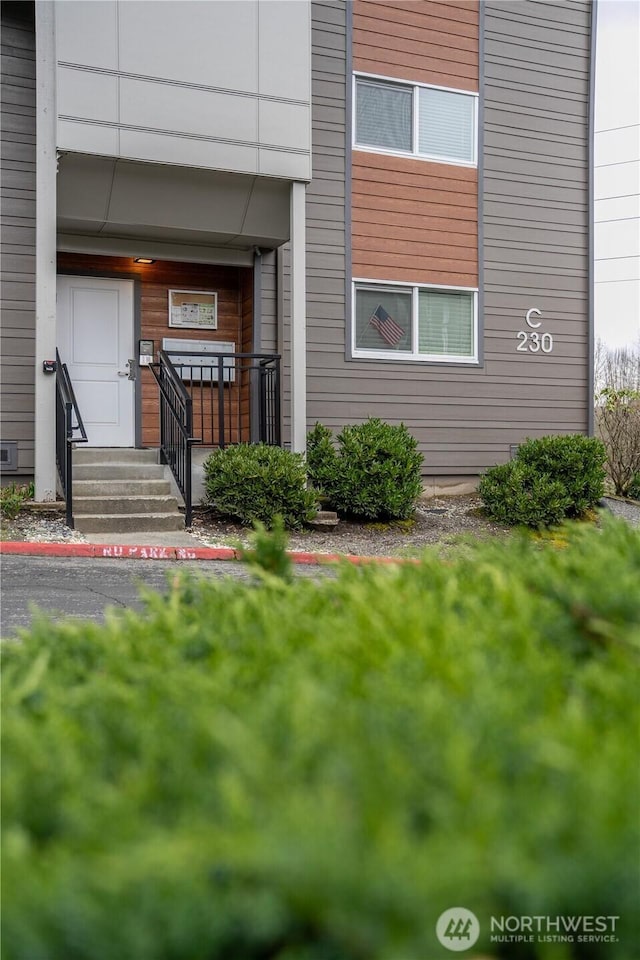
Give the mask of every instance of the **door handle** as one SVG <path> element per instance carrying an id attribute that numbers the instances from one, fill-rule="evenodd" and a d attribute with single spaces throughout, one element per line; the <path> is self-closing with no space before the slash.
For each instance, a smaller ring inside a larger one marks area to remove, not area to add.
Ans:
<path id="1" fill-rule="evenodd" d="M 128 359 L 126 365 L 128 369 L 124 370 L 118 370 L 116 374 L 120 377 L 127 377 L 130 381 L 135 381 L 136 377 L 135 359 Z"/>

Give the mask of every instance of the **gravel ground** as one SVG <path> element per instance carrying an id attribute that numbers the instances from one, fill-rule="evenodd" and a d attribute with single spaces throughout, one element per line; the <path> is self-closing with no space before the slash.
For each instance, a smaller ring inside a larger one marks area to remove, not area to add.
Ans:
<path id="1" fill-rule="evenodd" d="M 64 521 L 64 515 L 58 511 L 52 512 L 37 510 L 31 510 L 27 507 L 13 520 L 1 520 L 0 531 L 2 540 L 50 543 L 63 543 L 86 542 L 85 537 L 80 533 L 69 528 Z"/>
<path id="2" fill-rule="evenodd" d="M 421 502 L 414 520 L 392 524 L 371 524 L 340 521 L 337 527 L 329 531 L 304 530 L 290 534 L 289 548 L 295 550 L 352 555 L 414 555 L 428 545 L 442 543 L 447 544 L 464 535 L 480 538 L 508 535 L 508 528 L 482 517 L 480 499 L 475 496 L 434 498 Z M 62 543 L 87 542 L 83 534 L 68 528 L 59 512 L 32 511 L 27 508 L 13 521 L 2 521 L 2 540 Z M 193 525 L 190 532 L 194 539 L 194 545 L 219 546 L 234 546 L 239 543 L 248 544 L 251 531 L 240 526 L 217 519 L 208 511 L 196 508 Z M 140 533 L 140 542 L 145 543 L 144 534 Z"/>
<path id="3" fill-rule="evenodd" d="M 612 513 L 625 519 L 635 526 L 640 526 L 640 502 L 620 499 L 607 496 L 604 500 L 606 506 Z"/>
<path id="4" fill-rule="evenodd" d="M 337 527 L 329 531 L 306 530 L 290 533 L 289 549 L 314 552 L 372 556 L 377 555 L 415 556 L 426 547 L 437 544 L 445 547 L 465 536 L 481 539 L 509 536 L 510 528 L 488 519 L 483 515 L 480 499 L 476 495 L 433 498 L 422 501 L 412 521 L 389 524 L 369 524 L 340 521 Z M 2 520 L 1 534 L 3 540 L 62 543 L 86 542 L 86 538 L 80 533 L 67 527 L 59 511 L 47 512 L 26 509 L 13 521 Z M 193 525 L 190 531 L 195 546 L 233 546 L 249 543 L 250 530 L 218 519 L 209 511 L 196 507 Z M 607 497 L 605 501 L 608 510 L 640 527 L 640 503 Z M 140 533 L 140 543 L 145 543 L 145 533 Z"/>
<path id="5" fill-rule="evenodd" d="M 508 535 L 509 528 L 486 518 L 482 514 L 480 499 L 476 496 L 432 498 L 421 503 L 413 520 L 388 524 L 340 521 L 334 529 L 326 531 L 306 530 L 289 533 L 289 549 L 294 550 L 351 555 L 415 555 L 429 545 L 451 543 L 465 534 L 479 539 Z M 218 520 L 203 511 L 196 514 L 191 532 L 201 543 L 209 545 L 235 545 L 238 541 L 247 545 L 250 533 L 247 529 Z"/>

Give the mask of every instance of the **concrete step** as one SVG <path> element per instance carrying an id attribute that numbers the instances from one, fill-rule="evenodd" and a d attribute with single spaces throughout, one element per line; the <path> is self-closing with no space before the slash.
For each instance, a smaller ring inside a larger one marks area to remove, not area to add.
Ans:
<path id="1" fill-rule="evenodd" d="M 73 477 L 74 500 L 73 507 L 76 529 L 83 533 L 102 534 L 106 537 L 116 534 L 140 534 L 184 530 L 184 515 L 180 513 L 163 465 L 159 464 L 158 449 L 106 448 L 78 448 L 74 454 Z"/>
<path id="2" fill-rule="evenodd" d="M 106 464 L 102 463 L 74 464 L 73 471 L 73 480 L 93 480 L 106 482 L 112 480 L 153 480 L 164 479 L 164 467 L 156 463 L 124 463 L 114 462 Z"/>
<path id="3" fill-rule="evenodd" d="M 178 505 L 175 497 L 168 495 L 166 496 L 148 496 L 144 497 L 116 496 L 74 497 L 73 504 L 74 516 L 83 514 L 94 515 L 102 514 L 107 515 L 116 515 L 131 514 L 135 515 L 151 513 L 153 514 L 178 513 Z"/>
<path id="4" fill-rule="evenodd" d="M 97 515 L 88 515 L 82 514 L 75 517 L 75 528 L 82 533 L 111 533 L 140 533 L 170 530 L 184 530 L 184 516 L 180 513 L 152 514 Z"/>
<path id="5" fill-rule="evenodd" d="M 155 448 L 148 449 L 126 448 L 109 448 L 87 447 L 79 445 L 74 448 L 74 464 L 107 464 L 128 462 L 133 463 L 159 463 L 159 450 Z"/>
<path id="6" fill-rule="evenodd" d="M 318 510 L 314 518 L 308 524 L 313 530 L 332 530 L 339 524 L 338 516 L 336 512 L 324 510 Z"/>
<path id="7" fill-rule="evenodd" d="M 171 493 L 168 480 L 134 480 L 130 479 L 122 480 L 82 480 L 76 481 L 74 477 L 73 488 L 74 497 L 112 497 L 121 496 L 133 497 L 167 496 Z"/>

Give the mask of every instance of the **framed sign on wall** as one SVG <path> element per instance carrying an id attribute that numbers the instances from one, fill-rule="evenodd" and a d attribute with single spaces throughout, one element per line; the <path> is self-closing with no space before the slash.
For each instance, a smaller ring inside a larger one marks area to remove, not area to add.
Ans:
<path id="1" fill-rule="evenodd" d="M 169 290 L 169 327 L 216 330 L 218 325 L 217 318 L 217 293 L 210 291 L 176 290 Z"/>

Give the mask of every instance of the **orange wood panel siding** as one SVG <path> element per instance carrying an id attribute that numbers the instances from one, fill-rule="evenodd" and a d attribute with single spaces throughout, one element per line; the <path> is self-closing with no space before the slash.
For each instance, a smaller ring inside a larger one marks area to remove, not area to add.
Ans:
<path id="1" fill-rule="evenodd" d="M 477 169 L 406 158 L 354 151 L 352 171 L 352 272 L 354 277 L 476 287 L 478 281 L 477 250 Z"/>
<path id="2" fill-rule="evenodd" d="M 478 285 L 478 180 L 475 168 L 353 149 L 352 160 L 352 272 L 355 277 L 473 287 Z M 427 83 L 478 92 L 479 8 L 478 0 L 409 0 L 355 0 L 353 7 L 353 69 L 419 83 Z"/>
<path id="3" fill-rule="evenodd" d="M 475 0 L 407 0 L 355 0 L 353 7 L 353 64 L 355 70 L 413 81 L 452 87 L 474 92 L 478 91 L 479 38 L 479 3 Z"/>
<path id="4" fill-rule="evenodd" d="M 249 334 L 244 329 L 244 324 L 252 322 L 251 314 L 243 310 L 243 285 L 246 275 L 248 283 L 253 270 L 236 267 L 161 261 L 148 265 L 137 264 L 130 258 L 108 257 L 61 253 L 58 256 L 58 269 L 67 272 L 77 271 L 94 275 L 115 274 L 135 275 L 141 282 L 141 338 L 154 340 L 156 351 L 160 348 L 164 337 L 199 340 L 205 339 L 234 342 L 236 351 L 241 352 Z M 218 294 L 218 330 L 207 331 L 168 327 L 168 293 L 169 289 L 186 289 L 214 291 Z M 142 446 L 158 446 L 159 442 L 158 388 L 150 371 L 141 369 L 142 435 Z M 240 401 L 240 383 L 228 387 L 229 409 L 236 422 Z M 194 403 L 195 430 L 199 437 L 201 402 L 196 396 Z M 217 416 L 217 400 L 211 396 L 213 414 Z M 210 417 L 208 398 L 204 399 L 205 410 Z M 202 394 L 212 393 L 209 387 Z"/>

